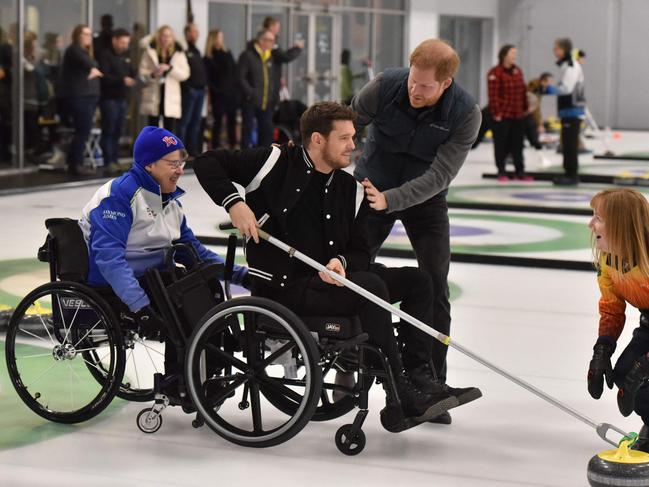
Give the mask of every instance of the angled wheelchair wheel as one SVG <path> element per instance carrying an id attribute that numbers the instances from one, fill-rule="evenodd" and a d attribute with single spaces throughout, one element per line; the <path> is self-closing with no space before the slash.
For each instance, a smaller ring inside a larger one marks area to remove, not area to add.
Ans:
<path id="1" fill-rule="evenodd" d="M 298 433 L 310 420 L 318 404 L 322 381 L 322 368 L 318 365 L 319 355 L 315 341 L 301 320 L 292 312 L 276 302 L 256 297 L 243 297 L 226 301 L 208 312 L 194 331 L 187 348 L 185 367 L 188 392 L 200 415 L 207 425 L 222 437 L 236 444 L 253 447 L 266 447 L 283 443 Z M 267 396 L 269 392 L 286 398 L 293 405 L 286 410 L 279 409 Z"/>
<path id="2" fill-rule="evenodd" d="M 333 387 L 335 387 L 336 373 L 339 371 L 329 363 L 326 362 L 322 368 L 323 381 L 321 390 L 319 395 L 317 407 L 311 419 L 313 421 L 329 421 L 343 416 L 351 411 L 355 408 L 355 398 L 349 394 L 341 395 L 333 393 Z M 272 390 L 262 385 L 262 390 L 266 398 L 277 408 L 286 414 L 294 414 L 296 403 L 294 400 Z M 355 384 L 355 373 L 351 377 Z M 349 386 L 353 387 L 353 383 Z"/>
<path id="3" fill-rule="evenodd" d="M 98 295 L 88 287 L 74 282 L 57 282 L 45 284 L 34 290 L 19 303 L 10 320 L 6 337 L 6 360 L 10 378 L 18 394 L 26 405 L 37 414 L 49 420 L 62 423 L 75 423 L 87 420 L 99 414 L 113 399 L 121 382 L 124 371 L 125 356 L 120 328 L 112 312 Z"/>

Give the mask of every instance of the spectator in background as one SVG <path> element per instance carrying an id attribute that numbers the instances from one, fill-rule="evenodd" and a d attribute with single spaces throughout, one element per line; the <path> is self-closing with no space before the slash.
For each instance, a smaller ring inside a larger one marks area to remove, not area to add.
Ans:
<path id="1" fill-rule="evenodd" d="M 213 124 L 212 131 L 212 149 L 218 149 L 220 145 L 222 122 L 225 115 L 229 148 L 234 149 L 237 144 L 236 129 L 236 114 L 238 103 L 237 78 L 237 65 L 231 52 L 226 46 L 223 32 L 217 29 L 210 31 L 206 42 L 204 62 L 207 73 L 208 85 Z"/>
<path id="2" fill-rule="evenodd" d="M 0 162 L 7 162 L 11 161 L 11 156 L 10 147 L 12 143 L 11 123 L 12 117 L 12 90 L 13 48 L 11 40 L 4 30 L 0 28 Z"/>
<path id="3" fill-rule="evenodd" d="M 488 85 L 489 108 L 492 116 L 492 125 L 495 160 L 498 172 L 498 181 L 505 182 L 509 180 L 506 171 L 506 156 L 511 153 L 515 168 L 515 180 L 531 180 L 531 177 L 524 175 L 523 143 L 524 135 L 524 119 L 527 109 L 527 102 L 526 87 L 522 71 L 516 64 L 517 50 L 515 46 L 507 44 L 500 49 L 498 56 L 499 64 L 491 69 L 487 75 Z"/>
<path id="4" fill-rule="evenodd" d="M 280 21 L 276 18 L 272 17 L 265 17 L 262 28 L 271 32 L 275 37 L 275 42 L 272 51 L 272 57 L 274 65 L 272 72 L 273 76 L 274 85 L 277 91 L 277 95 L 279 95 L 279 90 L 282 85 L 281 81 L 282 77 L 282 64 L 286 64 L 296 59 L 301 53 L 304 47 L 304 42 L 300 40 L 295 42 L 292 47 L 287 50 L 283 50 L 278 44 L 278 38 L 281 27 Z"/>
<path id="5" fill-rule="evenodd" d="M 28 159 L 34 161 L 35 154 L 43 147 L 38 120 L 42 109 L 46 104 L 49 98 L 47 83 L 46 65 L 39 59 L 37 49 L 37 35 L 30 31 L 25 31 L 24 36 L 23 82 L 24 88 L 24 138 L 25 154 Z"/>
<path id="6" fill-rule="evenodd" d="M 580 64 L 572 58 L 572 41 L 568 38 L 560 38 L 555 41 L 553 52 L 560 68 L 559 83 L 555 86 L 551 85 L 547 87 L 546 93 L 557 95 L 558 113 L 561 123 L 561 135 L 563 159 L 565 174 L 554 180 L 555 185 L 578 185 L 578 154 L 579 134 L 581 122 L 585 115 L 584 75 Z"/>
<path id="7" fill-rule="evenodd" d="M 159 28 L 154 36 L 149 36 L 143 39 L 144 49 L 139 65 L 139 76 L 144 84 L 142 91 L 142 99 L 140 107 L 140 113 L 149 117 L 148 124 L 152 126 L 159 126 L 160 118 L 162 118 L 164 128 L 174 133 L 177 122 L 181 117 L 182 109 L 181 82 L 186 80 L 190 74 L 186 56 L 181 46 L 175 40 L 173 30 L 168 25 L 164 25 Z"/>
<path id="8" fill-rule="evenodd" d="M 353 84 L 353 79 L 361 79 L 365 77 L 367 73 L 359 73 L 353 74 L 350 68 L 351 56 L 351 51 L 348 49 L 344 49 L 341 53 L 340 82 L 340 94 L 342 103 L 346 105 L 350 105 L 354 95 Z"/>
<path id="9" fill-rule="evenodd" d="M 89 26 L 81 24 L 75 27 L 72 34 L 72 43 L 65 51 L 63 58 L 61 72 L 61 81 L 59 87 L 59 96 L 66 112 L 73 124 L 74 134 L 69 148 L 67 160 L 69 174 L 82 174 L 93 173 L 94 169 L 83 167 L 85 145 L 92 128 L 95 111 L 99 100 L 100 90 L 99 80 L 103 75 L 93 57 L 92 36 L 92 31 Z"/>
<path id="10" fill-rule="evenodd" d="M 281 30 L 281 26 L 280 22 L 277 18 L 269 16 L 265 18 L 261 27 L 273 33 L 275 37 L 275 43 L 272 49 L 272 67 L 271 72 L 273 80 L 273 88 L 274 86 L 273 98 L 275 101 L 272 107 L 274 113 L 281 99 L 289 102 L 290 94 L 285 80 L 282 76 L 282 65 L 293 61 L 299 57 L 304 47 L 304 42 L 301 40 L 294 42 L 292 47 L 286 50 L 282 49 L 278 44 L 279 34 Z M 276 123 L 284 117 L 279 114 L 275 113 L 274 120 Z M 297 119 L 293 123 L 298 126 Z M 299 121 L 299 114 L 297 118 Z"/>
<path id="11" fill-rule="evenodd" d="M 186 55 L 190 71 L 189 78 L 182 83 L 182 114 L 178 129 L 179 138 L 184 141 L 189 155 L 194 157 L 202 152 L 203 140 L 201 127 L 202 115 L 207 77 L 205 66 L 200 51 L 196 48 L 196 43 L 199 37 L 199 30 L 195 24 L 191 23 L 185 26 L 184 33 L 187 44 Z"/>
<path id="12" fill-rule="evenodd" d="M 524 121 L 524 126 L 525 134 L 530 144 L 538 150 L 542 149 L 542 145 L 539 139 L 539 134 L 544 132 L 543 117 L 541 111 L 541 102 L 543 94 L 548 86 L 552 84 L 552 75 L 547 72 L 543 72 L 539 77 L 528 82 L 527 87 L 527 91 L 528 109 Z"/>
<path id="13" fill-rule="evenodd" d="M 279 87 L 275 88 L 274 83 L 274 76 L 270 75 L 273 68 L 272 54 L 271 50 L 275 41 L 275 36 L 270 30 L 259 30 L 255 40 L 249 42 L 246 49 L 240 56 L 238 62 L 238 78 L 242 93 L 242 125 L 241 148 L 248 148 L 253 147 L 253 133 L 255 120 L 257 127 L 257 145 L 264 147 L 272 144 L 272 119 L 274 108 L 277 103 Z"/>
<path id="14" fill-rule="evenodd" d="M 118 28 L 112 32 L 111 47 L 105 50 L 98 56 L 99 68 L 104 75 L 101 81 L 101 89 L 100 104 L 102 131 L 100 143 L 105 166 L 112 172 L 118 171 L 119 141 L 128 106 L 128 97 L 132 88 L 136 83 L 136 74 L 129 55 L 130 34 L 126 29 Z"/>
<path id="15" fill-rule="evenodd" d="M 108 14 L 101 15 L 100 21 L 101 31 L 93 38 L 93 50 L 95 58 L 99 60 L 101 54 L 106 50 L 110 50 L 112 47 L 113 19 L 112 15 Z"/>

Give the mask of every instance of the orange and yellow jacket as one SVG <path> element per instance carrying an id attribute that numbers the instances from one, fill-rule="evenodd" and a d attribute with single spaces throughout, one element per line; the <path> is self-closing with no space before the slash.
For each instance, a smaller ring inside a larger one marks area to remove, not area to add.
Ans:
<path id="1" fill-rule="evenodd" d="M 633 267 L 621 273 L 611 268 L 607 258 L 603 258 L 600 264 L 598 272 L 598 283 L 601 294 L 599 305 L 600 320 L 599 325 L 599 337 L 609 337 L 616 341 L 621 334 L 625 323 L 625 313 L 626 303 L 640 309 L 649 309 L 649 276 L 641 273 L 638 267 Z"/>

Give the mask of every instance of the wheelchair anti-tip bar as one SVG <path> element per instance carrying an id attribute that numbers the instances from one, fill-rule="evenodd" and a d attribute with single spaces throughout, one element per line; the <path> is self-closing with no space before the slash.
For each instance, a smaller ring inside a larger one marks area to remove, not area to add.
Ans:
<path id="1" fill-rule="evenodd" d="M 351 281 L 328 269 L 323 265 L 267 233 L 258 227 L 257 231 L 260 237 L 318 271 L 325 273 L 331 278 L 386 310 L 395 315 L 446 345 L 453 348 L 530 392 L 596 430 L 598 436 L 611 445 L 618 447 L 617 443 L 607 437 L 607 433 L 612 430 L 623 436 L 621 441 L 633 438 L 631 434 L 627 433 L 611 424 L 607 423 L 597 423 L 584 415 L 522 379 L 504 370 L 462 346 L 448 336 L 438 331 L 386 301 L 379 298 Z"/>

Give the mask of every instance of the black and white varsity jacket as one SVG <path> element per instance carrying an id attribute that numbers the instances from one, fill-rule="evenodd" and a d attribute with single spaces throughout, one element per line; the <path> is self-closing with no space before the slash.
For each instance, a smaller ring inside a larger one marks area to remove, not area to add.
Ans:
<path id="1" fill-rule="evenodd" d="M 301 199 L 301 192 L 306 188 L 315 168 L 303 146 L 284 146 L 280 147 L 251 149 L 239 151 L 208 151 L 194 160 L 193 167 L 199 182 L 214 202 L 227 210 L 236 203 L 244 199 L 233 183 L 237 183 L 245 188 L 245 200 L 264 230 L 291 246 L 297 232 L 309 232 L 308 224 L 295 228 L 288 228 L 288 217 Z M 330 253 L 329 258 L 338 257 L 348 273 L 368 269 L 370 260 L 366 229 L 366 220 L 370 210 L 362 187 L 351 174 L 341 170 L 334 170 L 326 185 L 323 203 L 324 211 L 323 217 L 325 235 Z M 256 244 L 251 240 L 245 245 L 250 276 L 259 284 L 269 285 L 277 290 L 295 283 L 294 267 L 297 262 L 285 252 L 264 241 Z M 308 256 L 310 249 L 296 249 Z"/>

